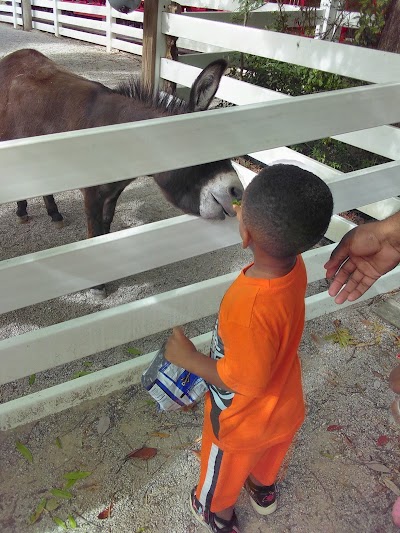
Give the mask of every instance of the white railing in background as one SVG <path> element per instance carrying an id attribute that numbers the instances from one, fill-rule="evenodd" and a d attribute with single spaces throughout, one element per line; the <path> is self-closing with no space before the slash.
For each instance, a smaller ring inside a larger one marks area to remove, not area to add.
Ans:
<path id="1" fill-rule="evenodd" d="M 162 17 L 162 32 L 181 38 L 193 35 L 199 42 L 305 65 L 369 81 L 374 85 L 293 98 L 229 78 L 223 77 L 217 96 L 238 105 L 234 107 L 193 114 L 0 143 L 0 203 L 153 173 L 175 168 L 178 153 L 181 167 L 248 153 L 263 163 L 291 161 L 314 171 L 329 183 L 335 199 L 335 214 L 325 236 L 334 242 L 355 225 L 336 214 L 357 207 L 379 220 L 400 209 L 400 148 L 399 129 L 386 125 L 400 121 L 400 106 L 392 104 L 400 101 L 400 55 L 379 52 L 210 21 L 165 13 Z M 3 313 L 77 291 L 101 283 L 168 264 L 237 243 L 236 221 L 210 222 L 187 216 L 175 218 L 4 261 L 0 265 L 1 309 Z M 0 342 L 1 384 L 126 343 L 217 312 L 221 296 L 236 274 L 230 274 L 26 333 Z M 90 399 L 138 382 L 142 370 L 154 354 L 148 354 L 138 358 L 0 405 L 0 429 L 6 429 L 70 407 L 85 399 Z M 392 162 L 347 174 L 342 173 L 290 150 L 285 145 L 321 138 L 333 135 L 340 140 L 388 157 Z M 196 66 L 161 59 L 160 78 L 189 87 L 200 71 Z M 304 253 L 310 283 L 324 278 L 323 265 L 332 249 L 332 245 Z M 324 292 L 306 299 L 307 320 L 338 309 L 331 298 Z M 400 286 L 400 271 L 398 267 L 373 286 L 364 299 Z M 252 171 L 236 165 L 244 184 L 253 178 Z M 193 339 L 201 350 L 210 341 L 210 333 Z M 174 147 L 164 140 L 174 137 Z M 174 245 L 178 240 L 182 245 L 177 250 Z M 58 31 L 65 30 L 66 19 Z M 13 175 L 12 184 L 5 178 Z"/>
<path id="2" fill-rule="evenodd" d="M 68 37 L 104 46 L 110 51 L 114 49 L 132 53 L 142 56 L 143 24 L 143 13 L 139 11 L 128 14 L 122 14 L 111 8 L 108 2 L 103 6 L 57 0 L 31 0 L 32 12 L 32 28 L 59 36 Z M 239 0 L 178 0 L 183 6 L 208 8 L 214 10 L 224 10 L 225 12 L 212 11 L 184 13 L 186 18 L 198 18 L 220 22 L 234 22 L 233 14 L 239 9 Z M 279 11 L 277 4 L 269 3 L 253 12 L 248 23 L 249 27 L 267 28 L 273 29 Z M 0 22 L 6 22 L 18 27 L 23 26 L 21 0 L 0 1 Z M 332 20 L 332 13 L 337 11 L 335 7 L 336 0 L 321 0 L 321 9 L 316 9 L 316 22 L 317 32 L 326 30 L 327 24 Z M 178 42 L 178 46 L 184 49 L 202 52 L 217 52 L 225 49 L 214 45 L 202 43 L 190 37 L 181 37 Z M 282 9 L 285 13 L 287 27 L 296 26 L 301 8 L 293 5 L 283 5 Z M 357 13 L 343 12 L 341 20 L 341 27 L 357 27 Z"/>

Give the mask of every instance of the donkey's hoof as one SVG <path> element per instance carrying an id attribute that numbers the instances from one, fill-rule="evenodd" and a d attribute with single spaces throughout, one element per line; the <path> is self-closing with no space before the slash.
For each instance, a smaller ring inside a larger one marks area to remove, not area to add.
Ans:
<path id="1" fill-rule="evenodd" d="M 104 287 L 93 287 L 95 288 L 91 288 L 90 291 L 95 300 L 104 300 L 107 296 L 106 288 Z"/>
<path id="2" fill-rule="evenodd" d="M 60 229 L 62 229 L 64 226 L 64 220 L 61 220 L 57 221 L 52 221 L 53 224 L 55 228 Z"/>
<path id="3" fill-rule="evenodd" d="M 29 215 L 25 215 L 23 216 L 18 216 L 17 219 L 18 223 L 23 224 L 28 223 L 30 221 L 31 217 Z"/>

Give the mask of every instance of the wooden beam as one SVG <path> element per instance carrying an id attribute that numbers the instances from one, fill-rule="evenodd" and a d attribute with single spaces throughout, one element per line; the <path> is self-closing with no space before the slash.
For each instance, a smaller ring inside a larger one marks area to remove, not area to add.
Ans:
<path id="1" fill-rule="evenodd" d="M 144 12 L 143 27 L 143 42 L 142 65 L 142 77 L 144 85 L 151 90 L 156 90 L 159 85 L 159 78 L 160 60 L 161 56 L 165 56 L 165 50 L 166 46 L 164 37 L 161 33 L 161 13 L 166 10 L 171 1 L 167 0 L 161 3 L 159 0 L 146 0 Z"/>
<path id="2" fill-rule="evenodd" d="M 378 305 L 373 308 L 374 313 L 387 322 L 399 329 L 400 329 L 400 304 L 393 299 L 389 299 L 389 300 L 382 302 Z"/>
<path id="3" fill-rule="evenodd" d="M 21 0 L 23 26 L 23 31 L 28 31 L 32 30 L 32 12 L 30 0 Z"/>

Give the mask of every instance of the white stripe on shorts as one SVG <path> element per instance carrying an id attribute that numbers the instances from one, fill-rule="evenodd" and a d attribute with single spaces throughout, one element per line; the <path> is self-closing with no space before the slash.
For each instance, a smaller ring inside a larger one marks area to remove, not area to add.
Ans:
<path id="1" fill-rule="evenodd" d="M 208 494 L 213 483 L 214 478 L 215 474 L 215 465 L 218 453 L 221 450 L 213 443 L 211 447 L 208 462 L 206 475 L 201 491 L 199 500 L 203 508 L 206 504 Z"/>

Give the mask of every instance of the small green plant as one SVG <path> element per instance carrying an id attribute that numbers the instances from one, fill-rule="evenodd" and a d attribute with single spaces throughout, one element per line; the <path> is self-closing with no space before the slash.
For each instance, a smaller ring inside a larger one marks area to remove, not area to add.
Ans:
<path id="1" fill-rule="evenodd" d="M 245 58 L 243 80 L 250 83 L 292 96 L 297 96 L 327 91 L 338 90 L 367 84 L 361 81 L 318 70 L 246 54 Z M 348 172 L 365 168 L 388 162 L 388 159 L 330 138 L 327 138 L 291 146 L 295 150 L 333 168 L 343 172 Z M 239 77 L 237 72 L 232 68 L 231 77 Z M 235 61 L 239 61 L 238 55 Z"/>
<path id="2" fill-rule="evenodd" d="M 358 22 L 358 27 L 355 32 L 354 37 L 354 44 L 364 47 L 373 48 L 377 46 L 381 33 L 385 25 L 385 18 L 387 10 L 390 4 L 390 0 L 359 0 L 359 10 L 360 16 Z"/>

